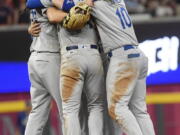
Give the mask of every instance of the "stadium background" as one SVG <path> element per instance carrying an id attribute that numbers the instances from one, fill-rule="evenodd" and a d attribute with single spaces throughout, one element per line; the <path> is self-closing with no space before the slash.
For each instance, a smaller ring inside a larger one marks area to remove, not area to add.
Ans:
<path id="1" fill-rule="evenodd" d="M 180 135 L 180 114 L 179 116 L 180 108 L 180 46 L 180 18 L 178 15 L 178 10 L 173 14 L 168 14 L 163 17 L 158 14 L 153 14 L 145 12 L 140 13 L 131 8 L 131 3 L 128 10 L 132 13 L 133 21 L 135 25 L 135 30 L 142 49 L 149 58 L 149 71 L 147 81 L 147 95 L 148 111 L 152 118 L 157 135 Z M 11 22 L 10 24 L 6 23 L 0 25 L 0 135 L 22 135 L 21 131 L 26 122 L 30 106 L 30 98 L 29 91 L 30 83 L 28 78 L 27 63 L 30 54 L 29 49 L 31 42 L 31 38 L 27 32 L 27 20 L 22 23 L 17 22 L 15 23 Z M 51 108 L 51 114 L 49 120 L 49 126 L 46 127 L 50 129 L 50 135 L 59 135 L 59 125 L 57 115 L 57 110 L 53 101 L 52 103 Z M 139 0 L 127 0 L 128 2 L 137 2 Z M 1 11 L 1 2 L 0 4 L 0 13 Z M 138 7 L 134 8 L 138 10 Z M 14 13 L 16 9 L 12 11 Z M 138 6 L 142 6 L 142 4 Z M 0 21 L 1 23 L 1 16 Z"/>

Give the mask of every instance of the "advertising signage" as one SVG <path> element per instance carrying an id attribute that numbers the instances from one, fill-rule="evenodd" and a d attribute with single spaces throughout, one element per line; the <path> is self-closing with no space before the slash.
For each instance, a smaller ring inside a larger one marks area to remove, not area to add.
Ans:
<path id="1" fill-rule="evenodd" d="M 164 21 L 165 20 L 159 21 L 154 21 L 152 20 L 151 22 L 143 23 L 137 23 L 135 26 L 135 31 L 140 44 L 139 46 L 143 51 L 148 58 L 149 60 L 148 64 L 149 68 L 148 72 L 147 83 L 149 85 L 158 85 L 171 84 L 175 84 L 180 83 L 180 46 L 180 21 L 175 20 L 177 21 L 168 20 Z"/>
<path id="2" fill-rule="evenodd" d="M 148 58 L 149 59 L 148 64 L 148 71 L 147 84 L 150 85 L 167 84 L 180 83 L 180 63 L 178 62 L 179 50 L 180 40 L 177 36 L 173 36 L 169 37 L 166 36 L 152 40 L 146 40 L 141 43 L 140 44 L 139 46 Z"/>

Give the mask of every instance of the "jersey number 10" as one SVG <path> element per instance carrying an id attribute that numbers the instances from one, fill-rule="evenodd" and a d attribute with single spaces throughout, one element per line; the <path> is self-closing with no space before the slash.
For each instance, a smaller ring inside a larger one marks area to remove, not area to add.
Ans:
<path id="1" fill-rule="evenodd" d="M 133 25 L 132 24 L 131 20 L 128 14 L 126 9 L 122 7 L 118 8 L 117 7 L 116 14 L 119 18 L 123 29 L 129 28 Z"/>

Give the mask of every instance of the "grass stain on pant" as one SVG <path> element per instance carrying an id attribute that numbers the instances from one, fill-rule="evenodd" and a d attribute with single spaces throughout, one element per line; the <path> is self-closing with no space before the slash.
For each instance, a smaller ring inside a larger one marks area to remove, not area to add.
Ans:
<path id="1" fill-rule="evenodd" d="M 125 66 L 125 69 L 117 73 L 116 82 L 115 80 L 114 87 L 114 91 L 112 93 L 110 106 L 108 110 L 109 111 L 109 115 L 110 115 L 112 119 L 116 120 L 117 117 L 115 111 L 116 107 L 116 103 L 118 103 L 121 98 L 127 91 L 133 80 L 135 79 L 137 72 L 133 67 L 131 64 L 127 63 L 123 63 L 118 66 Z"/>
<path id="2" fill-rule="evenodd" d="M 62 68 L 61 73 L 61 79 L 62 81 L 60 82 L 62 94 L 62 98 L 63 102 L 67 102 L 68 100 L 72 95 L 74 89 L 77 83 L 80 79 L 80 72 L 79 68 L 72 67 L 68 68 L 70 67 L 66 68 L 68 67 L 64 68 Z"/>

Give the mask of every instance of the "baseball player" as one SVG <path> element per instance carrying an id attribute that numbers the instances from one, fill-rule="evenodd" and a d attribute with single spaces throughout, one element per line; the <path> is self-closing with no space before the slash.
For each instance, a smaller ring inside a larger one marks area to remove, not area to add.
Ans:
<path id="1" fill-rule="evenodd" d="M 25 135 L 41 135 L 43 134 L 43 130 L 48 119 L 50 108 L 51 99 L 54 98 L 55 101 L 57 105 L 60 115 L 61 116 L 61 112 L 62 108 L 59 87 L 59 78 L 60 54 L 60 47 L 58 39 L 57 30 L 55 25 L 49 23 L 47 18 L 44 13 L 47 9 L 41 9 L 43 10 L 37 9 L 38 10 L 33 9 L 32 11 L 31 9 L 31 18 L 32 22 L 40 22 L 38 23 L 32 23 L 29 30 L 31 34 L 32 34 L 38 37 L 33 37 L 33 41 L 30 49 L 31 53 L 28 63 L 29 77 L 31 82 L 31 86 L 30 91 L 31 97 L 32 109 L 29 115 L 29 116 L 25 132 Z"/>
<path id="2" fill-rule="evenodd" d="M 89 114 L 88 121 L 89 135 L 103 135 L 103 109 L 104 103 L 103 96 L 104 98 L 103 78 L 104 80 L 103 72 L 103 68 L 100 54 L 98 50 L 97 41 L 98 41 L 94 27 L 93 29 L 93 24 L 87 24 L 82 30 L 78 31 L 69 31 L 64 28 L 60 28 L 59 33 L 61 48 L 61 60 L 60 86 L 62 101 L 63 109 L 63 113 L 65 129 L 65 135 L 80 135 L 80 126 L 78 116 L 80 105 L 80 101 L 84 86 L 84 91 L 86 95 L 87 99 L 88 109 Z M 57 15 L 58 10 L 52 9 L 47 11 L 47 15 L 50 16 L 52 22 L 58 22 L 59 18 Z M 54 21 L 52 16 L 54 13 Z M 55 12 L 49 12 L 53 10 Z"/>
<path id="3" fill-rule="evenodd" d="M 107 94 L 108 104 L 108 110 L 110 115 L 112 119 L 116 120 L 119 125 L 127 135 L 155 135 L 152 122 L 147 112 L 147 108 L 145 100 L 146 94 L 146 78 L 148 67 L 148 59 L 144 54 L 138 47 L 138 42 L 134 31 L 132 22 L 128 13 L 125 5 L 124 0 L 104 1 L 100 0 L 94 2 L 94 6 L 92 15 L 96 18 L 95 20 L 101 39 L 104 51 L 108 56 L 110 60 L 106 81 Z M 93 7 L 93 0 L 87 0 L 87 3 Z"/>
<path id="4" fill-rule="evenodd" d="M 82 130 L 80 131 L 82 132 L 81 135 L 87 135 L 88 133 L 87 124 L 87 120 L 86 116 L 87 118 L 87 113 L 86 109 L 87 107 L 85 103 L 83 102 L 85 101 L 81 102 L 81 110 L 79 114 L 80 122 Z M 45 5 L 47 7 L 52 5 L 53 4 L 49 1 L 42 1 L 42 0 L 40 1 L 36 0 L 38 1 L 28 0 L 27 2 L 27 6 L 30 8 L 44 8 Z M 66 16 L 67 13 L 62 12 L 61 16 L 63 17 Z M 81 99 L 84 100 L 84 99 L 85 98 Z M 60 16 L 59 18 L 61 18 Z"/>
<path id="5" fill-rule="evenodd" d="M 59 15 L 58 14 L 55 15 L 57 16 L 57 19 L 60 19 L 61 18 L 62 19 L 63 17 L 62 17 L 62 14 Z M 66 4 L 63 4 L 63 5 L 66 5 L 67 3 L 69 3 L 68 1 L 64 1 L 67 2 Z M 53 19 L 50 19 L 51 21 L 53 21 Z M 71 4 L 71 6 L 74 4 L 70 3 Z M 54 22 L 58 22 L 59 20 L 58 21 L 54 21 Z M 52 10 L 56 10 L 56 9 L 52 9 Z M 109 135 L 108 133 L 107 134 Z M 70 6 L 69 6 L 70 7 Z M 62 18 L 61 17 L 62 17 Z M 108 131 L 108 130 L 107 130 Z M 110 134 L 111 134 L 111 133 Z"/>
<path id="6" fill-rule="evenodd" d="M 105 133 L 103 134 L 111 135 L 109 134 L 120 135 L 121 131 L 120 130 L 116 125 L 117 124 L 113 123 L 109 120 L 107 115 L 106 114 L 105 112 L 105 131 L 104 129 Z M 59 9 L 60 8 L 64 8 L 64 10 L 68 11 L 72 6 L 76 4 L 77 3 L 72 1 L 70 2 L 65 0 L 63 4 L 63 6 L 57 4 L 60 4 L 57 2 L 60 2 L 55 0 L 56 7 L 57 5 Z M 56 14 L 56 19 L 58 20 L 54 21 L 52 18 L 51 20 L 52 14 L 53 13 L 49 14 L 50 18 L 51 21 L 54 22 L 60 21 L 62 19 L 61 14 L 60 12 L 60 15 Z M 50 9 L 53 10 L 57 10 L 55 9 Z M 82 38 L 81 36 L 78 38 Z M 63 39 L 62 36 L 61 39 Z M 91 36 L 90 34 L 89 37 Z M 54 3 L 54 0 L 53 1 Z M 61 5 L 61 2 L 60 3 Z M 105 104 L 105 101 L 104 102 Z"/>

